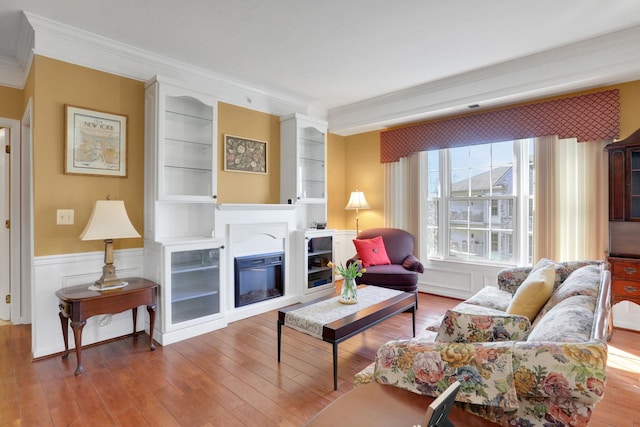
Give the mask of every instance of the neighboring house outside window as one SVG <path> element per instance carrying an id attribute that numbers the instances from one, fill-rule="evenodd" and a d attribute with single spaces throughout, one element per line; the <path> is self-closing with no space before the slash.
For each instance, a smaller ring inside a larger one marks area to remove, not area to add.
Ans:
<path id="1" fill-rule="evenodd" d="M 533 140 L 518 140 L 425 152 L 427 169 L 421 174 L 426 190 L 426 220 L 427 236 L 427 257 L 437 259 L 448 259 L 466 262 L 488 262 L 500 264 L 530 263 L 532 258 L 533 206 Z"/>

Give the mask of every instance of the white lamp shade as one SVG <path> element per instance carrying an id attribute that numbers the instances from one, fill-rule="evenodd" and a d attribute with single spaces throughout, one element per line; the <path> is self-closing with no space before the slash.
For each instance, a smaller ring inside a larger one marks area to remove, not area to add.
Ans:
<path id="1" fill-rule="evenodd" d="M 79 237 L 82 240 L 98 240 L 141 237 L 133 226 L 129 219 L 124 205 L 124 201 L 120 200 L 97 200 L 89 220 L 84 230 Z"/>
<path id="2" fill-rule="evenodd" d="M 368 209 L 370 209 L 370 206 L 367 201 L 363 192 L 357 190 L 352 192 L 351 193 L 350 198 L 344 210 Z"/>

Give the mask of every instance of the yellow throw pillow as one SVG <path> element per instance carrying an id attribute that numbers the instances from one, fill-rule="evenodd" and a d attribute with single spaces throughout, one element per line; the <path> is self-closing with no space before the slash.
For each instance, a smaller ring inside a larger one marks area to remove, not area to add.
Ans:
<path id="1" fill-rule="evenodd" d="M 553 291 L 553 287 L 555 278 L 555 267 L 553 263 L 543 268 L 532 271 L 519 287 L 515 293 L 506 311 L 509 314 L 516 314 L 526 316 L 533 322 L 539 311 L 549 299 Z"/>

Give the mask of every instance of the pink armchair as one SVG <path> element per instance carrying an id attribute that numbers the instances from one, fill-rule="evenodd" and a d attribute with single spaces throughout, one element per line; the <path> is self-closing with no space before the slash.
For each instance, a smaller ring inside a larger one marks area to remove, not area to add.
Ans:
<path id="1" fill-rule="evenodd" d="M 370 239 L 381 235 L 391 265 L 377 265 L 366 267 L 366 271 L 362 276 L 356 279 L 357 284 L 373 285 L 408 292 L 416 293 L 416 306 L 417 304 L 417 287 L 418 273 L 424 272 L 424 267 L 413 254 L 414 244 L 413 236 L 405 230 L 393 228 L 373 228 L 361 232 L 357 235 L 356 239 Z M 358 259 L 357 254 L 346 263 L 349 264 Z"/>

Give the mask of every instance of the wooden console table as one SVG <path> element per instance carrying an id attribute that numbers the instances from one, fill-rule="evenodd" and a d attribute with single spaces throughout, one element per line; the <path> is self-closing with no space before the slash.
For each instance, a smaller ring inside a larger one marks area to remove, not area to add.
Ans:
<path id="1" fill-rule="evenodd" d="M 88 290 L 90 284 L 75 286 L 58 290 L 56 294 L 59 300 L 59 311 L 65 348 L 62 358 L 67 359 L 69 354 L 68 339 L 68 323 L 70 318 L 74 336 L 75 346 L 77 359 L 76 376 L 81 375 L 83 371 L 81 360 L 82 340 L 82 332 L 88 318 L 97 315 L 119 313 L 131 309 L 133 313 L 133 338 L 137 338 L 136 324 L 137 318 L 137 308 L 142 305 L 146 305 L 150 318 L 150 327 L 149 338 L 151 351 L 155 350 L 153 339 L 158 284 L 142 278 L 126 278 L 122 280 L 129 283 L 126 287 L 116 289 L 100 291 Z"/>

